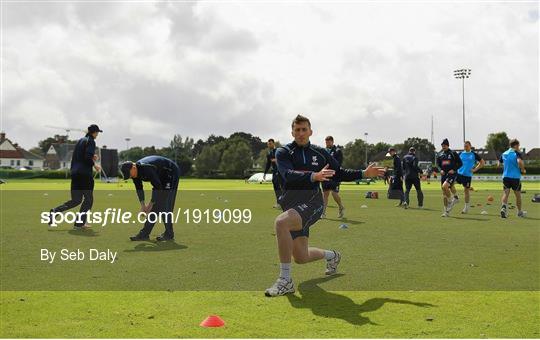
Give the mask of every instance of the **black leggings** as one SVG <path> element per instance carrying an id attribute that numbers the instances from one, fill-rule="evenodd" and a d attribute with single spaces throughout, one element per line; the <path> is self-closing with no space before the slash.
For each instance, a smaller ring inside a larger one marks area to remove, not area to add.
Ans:
<path id="1" fill-rule="evenodd" d="M 71 180 L 71 199 L 67 201 L 61 205 L 53 209 L 55 213 L 56 212 L 62 212 L 73 208 L 81 204 L 80 211 L 82 215 L 81 221 L 77 221 L 74 225 L 79 227 L 85 224 L 87 219 L 86 212 L 92 208 L 93 202 L 93 198 L 94 180 L 92 176 L 90 175 L 73 174 Z"/>
<path id="2" fill-rule="evenodd" d="M 276 197 L 276 201 L 278 201 L 280 196 L 282 195 L 282 190 L 281 179 L 280 174 L 276 172 L 272 174 L 272 180 L 274 192 Z"/>
<path id="3" fill-rule="evenodd" d="M 423 206 L 423 193 L 421 189 L 421 183 L 419 178 L 414 178 L 410 179 L 405 179 L 405 185 L 406 189 L 405 194 L 405 200 L 408 205 L 410 203 L 409 198 L 409 196 L 412 186 L 414 186 L 417 193 L 418 204 L 419 206 Z"/>

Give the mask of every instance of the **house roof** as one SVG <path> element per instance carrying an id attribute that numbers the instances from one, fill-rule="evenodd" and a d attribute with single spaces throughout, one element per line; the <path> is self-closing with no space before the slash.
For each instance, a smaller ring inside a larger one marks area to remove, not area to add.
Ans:
<path id="1" fill-rule="evenodd" d="M 62 143 L 54 143 L 50 145 L 53 147 L 57 157 L 59 161 L 71 161 L 72 156 L 75 146 L 75 144 Z"/>
<path id="2" fill-rule="evenodd" d="M 19 148 L 15 150 L 0 150 L 0 158 L 17 159 L 23 159 L 25 158 Z"/>
<path id="3" fill-rule="evenodd" d="M 540 160 L 540 148 L 534 148 L 530 150 L 526 154 L 526 158 L 530 160 Z"/>
<path id="4" fill-rule="evenodd" d="M 23 155 L 25 159 L 38 160 L 42 160 L 45 159 L 41 156 L 26 150 L 21 148 L 19 148 L 19 149 Z"/>
<path id="5" fill-rule="evenodd" d="M 43 158 L 24 149 L 18 146 L 10 140 L 4 137 L 4 139 L 0 141 L 0 145 L 6 143 L 10 143 L 7 146 L 8 150 L 4 150 L 0 149 L 0 158 L 9 159 L 35 159 L 33 160 L 43 159 Z"/>

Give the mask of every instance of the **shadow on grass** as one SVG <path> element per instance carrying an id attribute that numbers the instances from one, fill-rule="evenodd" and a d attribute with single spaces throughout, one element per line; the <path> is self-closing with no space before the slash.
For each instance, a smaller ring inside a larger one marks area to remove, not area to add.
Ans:
<path id="1" fill-rule="evenodd" d="M 179 250 L 188 248 L 187 246 L 179 244 L 173 241 L 159 242 L 152 242 L 148 242 L 140 243 L 136 245 L 133 249 L 127 249 L 123 252 L 141 252 L 139 251 L 148 252 L 162 251 Z"/>
<path id="2" fill-rule="evenodd" d="M 324 219 L 321 220 L 325 220 L 337 222 L 341 222 L 346 224 L 357 225 L 365 223 L 366 222 L 361 221 L 353 220 L 346 218 L 341 219 L 335 218 L 329 218 L 327 217 Z"/>
<path id="3" fill-rule="evenodd" d="M 492 219 L 486 218 L 488 219 L 484 218 L 471 217 L 457 216 L 449 216 L 449 218 L 457 219 L 462 220 L 466 220 L 483 221 L 489 221 Z"/>
<path id="4" fill-rule="evenodd" d="M 349 297 L 324 290 L 318 285 L 341 276 L 342 274 L 302 282 L 298 287 L 298 292 L 302 296 L 300 297 L 296 294 L 289 294 L 287 296 L 292 307 L 310 309 L 314 315 L 330 318 L 340 319 L 354 325 L 361 326 L 365 324 L 378 325 L 362 314 L 375 311 L 381 308 L 387 303 L 391 303 L 411 305 L 419 307 L 435 307 L 435 305 L 430 304 L 390 298 L 373 298 L 365 301 L 361 304 L 358 304 Z"/>
<path id="5" fill-rule="evenodd" d="M 71 230 L 69 230 L 68 233 L 75 236 L 90 237 L 96 237 L 100 234 L 92 229 L 77 230 L 73 229 Z"/>
<path id="6" fill-rule="evenodd" d="M 425 207 L 423 208 L 413 207 L 409 206 L 408 210 L 426 211 L 440 211 L 440 209 L 436 209 L 426 208 Z"/>

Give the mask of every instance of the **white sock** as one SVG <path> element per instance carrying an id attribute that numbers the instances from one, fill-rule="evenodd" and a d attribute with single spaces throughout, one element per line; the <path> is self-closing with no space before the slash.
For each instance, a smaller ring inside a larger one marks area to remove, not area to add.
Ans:
<path id="1" fill-rule="evenodd" d="M 328 261 L 334 259 L 336 255 L 334 251 L 330 250 L 324 250 L 325 254 L 325 259 Z"/>
<path id="2" fill-rule="evenodd" d="M 468 209 L 470 208 L 470 203 L 465 203 L 465 208 Z"/>
<path id="3" fill-rule="evenodd" d="M 280 263 L 280 277 L 285 279 L 290 280 L 290 267 L 291 263 Z"/>

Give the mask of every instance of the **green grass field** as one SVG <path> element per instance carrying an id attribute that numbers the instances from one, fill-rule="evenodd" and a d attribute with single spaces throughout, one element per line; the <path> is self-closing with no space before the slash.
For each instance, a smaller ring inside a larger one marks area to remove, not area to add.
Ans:
<path id="1" fill-rule="evenodd" d="M 175 225 L 176 239 L 175 243 L 132 242 L 127 238 L 138 231 L 140 225 L 116 223 L 82 232 L 72 230 L 68 223 L 53 229 L 39 223 L 39 214 L 66 200 L 70 183 L 65 180 L 13 180 L 1 186 L 1 294 L 0 337 L 259 337 L 342 338 L 361 337 L 466 337 L 470 338 L 501 337 L 540 338 L 540 206 L 530 202 L 533 193 L 540 192 L 540 183 L 524 183 L 524 209 L 528 211 L 527 219 L 517 219 L 514 208 L 509 219 L 503 221 L 498 214 L 501 184 L 497 182 L 475 183 L 472 201 L 475 206 L 469 215 L 459 215 L 463 203 L 456 207 L 451 218 L 441 219 L 441 196 L 437 182 L 423 186 L 426 198 L 424 210 L 415 209 L 416 194 L 411 195 L 413 209 L 405 210 L 394 207 L 395 202 L 383 198 L 372 200 L 363 198 L 366 191 L 377 191 L 384 196 L 383 183 L 368 185 L 342 184 L 347 220 L 338 220 L 336 204 L 331 201 L 327 217 L 311 228 L 310 245 L 341 250 L 344 255 L 339 274 L 325 279 L 323 262 L 292 266 L 292 273 L 298 292 L 287 297 L 265 298 L 263 292 L 275 279 L 279 269 L 272 221 L 280 211 L 272 208 L 273 196 L 270 184 L 250 184 L 233 180 L 181 180 L 176 207 L 183 209 L 251 209 L 253 218 L 249 224 L 179 223 Z M 137 212 L 138 203 L 131 183 L 113 184 L 96 183 L 94 212 L 111 207 Z M 54 249 L 110 249 L 118 253 L 118 261 L 57 261 L 51 264 L 40 260 L 40 248 Z M 227 322 L 225 327 L 214 329 L 201 328 L 198 324 L 210 314 L 218 314 Z M 151 237 L 163 232 L 163 225 L 157 224 Z M 495 203 L 487 205 L 488 195 L 495 196 Z M 339 229 L 340 223 L 348 223 L 349 229 Z"/>

